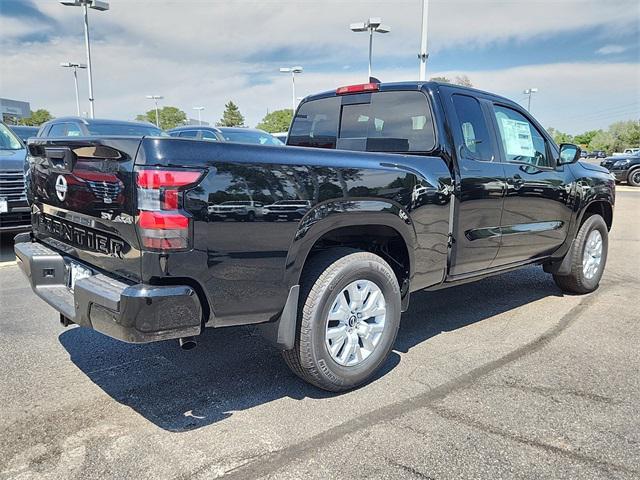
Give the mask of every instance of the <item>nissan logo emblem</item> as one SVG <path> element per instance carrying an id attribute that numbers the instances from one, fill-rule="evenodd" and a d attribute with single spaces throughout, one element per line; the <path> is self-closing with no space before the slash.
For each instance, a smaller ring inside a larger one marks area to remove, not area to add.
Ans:
<path id="1" fill-rule="evenodd" d="M 56 180 L 55 185 L 56 194 L 58 198 L 60 201 L 64 201 L 66 197 L 66 195 L 68 188 L 67 182 L 64 176 L 63 175 L 59 175 Z"/>

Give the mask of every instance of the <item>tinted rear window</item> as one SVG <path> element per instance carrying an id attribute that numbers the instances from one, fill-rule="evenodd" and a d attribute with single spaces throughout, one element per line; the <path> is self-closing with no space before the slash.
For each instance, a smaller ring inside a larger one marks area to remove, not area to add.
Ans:
<path id="1" fill-rule="evenodd" d="M 342 97 L 333 97 L 307 102 L 299 109 L 289 135 L 288 145 L 384 152 L 429 152 L 435 147 L 435 136 L 430 108 L 425 95 L 420 92 L 398 91 L 400 92 L 382 92 L 369 95 Z"/>
<path id="2" fill-rule="evenodd" d="M 142 125 L 120 124 L 110 124 L 91 123 L 87 127 L 91 135 L 98 135 L 135 136 L 164 136 L 162 131 L 155 127 Z"/>

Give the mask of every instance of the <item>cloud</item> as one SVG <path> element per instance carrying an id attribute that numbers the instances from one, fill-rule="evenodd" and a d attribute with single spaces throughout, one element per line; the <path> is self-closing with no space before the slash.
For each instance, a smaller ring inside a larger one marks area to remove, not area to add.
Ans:
<path id="1" fill-rule="evenodd" d="M 640 69 L 637 63 L 560 63 L 541 65 L 529 65 L 505 69 L 467 72 L 463 71 L 451 71 L 432 73 L 452 78 L 461 74 L 467 74 L 477 88 L 484 89 L 507 97 L 526 105 L 526 98 L 522 91 L 527 88 L 535 87 L 539 89 L 532 99 L 532 113 L 545 127 L 553 127 L 574 134 L 580 133 L 586 130 L 602 128 L 617 120 L 640 119 Z"/>
<path id="2" fill-rule="evenodd" d="M 628 47 L 620 45 L 610 44 L 611 45 L 606 45 L 596 50 L 595 53 L 601 55 L 606 55 L 617 54 L 625 52 L 628 48 Z"/>
<path id="3" fill-rule="evenodd" d="M 421 0 L 355 0 L 348 2 L 309 0 L 288 1 L 278 0 L 212 1 L 196 0 L 112 0 L 109 12 L 90 11 L 97 116 L 130 119 L 152 107 L 145 94 L 163 94 L 165 104 L 176 105 L 193 116 L 192 105 L 204 105 L 203 119 L 213 123 L 220 118 L 225 102 L 231 99 L 238 103 L 249 124 L 255 125 L 268 110 L 289 107 L 291 94 L 290 77 L 277 72 L 280 66 L 302 64 L 306 71 L 295 79 L 299 96 L 365 80 L 367 35 L 349 32 L 348 23 L 379 15 L 393 29 L 389 35 L 375 37 L 375 75 L 387 81 L 416 78 Z M 636 1 L 569 0 L 487 1 L 430 1 L 429 48 L 434 57 L 438 51 L 461 49 L 489 54 L 493 45 L 513 45 L 514 51 L 524 44 L 535 45 L 535 39 L 584 28 L 597 28 L 618 33 L 637 27 L 637 18 L 628 13 L 638 9 Z M 74 114 L 75 105 L 71 73 L 57 65 L 63 61 L 84 61 L 82 14 L 79 8 L 63 7 L 57 2 L 0 1 L 4 3 L 0 18 L 0 55 L 2 96 L 31 101 L 33 108 L 48 107 L 55 115 Z M 522 87 L 537 86 L 542 90 L 533 100 L 534 110 L 544 114 L 546 124 L 573 131 L 572 125 L 580 125 L 562 112 L 574 112 L 633 102 L 638 93 L 629 82 L 638 76 L 638 64 L 576 64 L 523 66 L 519 69 L 451 72 L 451 76 L 466 73 L 478 86 L 519 99 Z M 7 15 L 5 4 L 23 3 L 22 14 Z M 80 85 L 82 98 L 87 98 L 85 77 L 82 71 Z M 603 71 L 610 75 L 608 84 L 603 83 Z M 586 84 L 602 90 L 584 90 Z M 35 35 L 47 31 L 46 37 Z"/>

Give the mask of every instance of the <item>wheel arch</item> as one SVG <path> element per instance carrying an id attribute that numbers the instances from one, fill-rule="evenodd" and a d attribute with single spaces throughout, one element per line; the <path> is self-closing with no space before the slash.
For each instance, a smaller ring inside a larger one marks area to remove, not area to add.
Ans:
<path id="1" fill-rule="evenodd" d="M 588 203 L 581 211 L 576 231 L 581 227 L 584 222 L 590 215 L 597 214 L 603 217 L 609 231 L 611 231 L 613 219 L 613 206 L 611 202 L 608 198 L 597 198 Z"/>
<path id="2" fill-rule="evenodd" d="M 389 263 L 396 273 L 401 288 L 405 284 L 406 292 L 414 271 L 414 254 L 417 242 L 415 230 L 409 214 L 399 205 L 389 200 L 352 199 L 346 200 L 342 199 L 319 204 L 307 213 L 300 224 L 288 253 L 287 260 L 286 279 L 290 287 L 298 283 L 305 265 L 310 257 L 315 251 L 333 246 L 351 246 L 379 254 Z"/>

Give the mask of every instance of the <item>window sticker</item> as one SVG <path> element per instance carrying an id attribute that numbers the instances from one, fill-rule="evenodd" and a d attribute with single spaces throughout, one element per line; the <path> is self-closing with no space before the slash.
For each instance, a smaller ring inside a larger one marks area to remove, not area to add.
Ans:
<path id="1" fill-rule="evenodd" d="M 504 144 L 507 155 L 517 156 L 534 157 L 535 153 L 531 131 L 529 123 L 506 118 L 500 118 L 502 125 L 502 131 L 504 138 Z"/>

